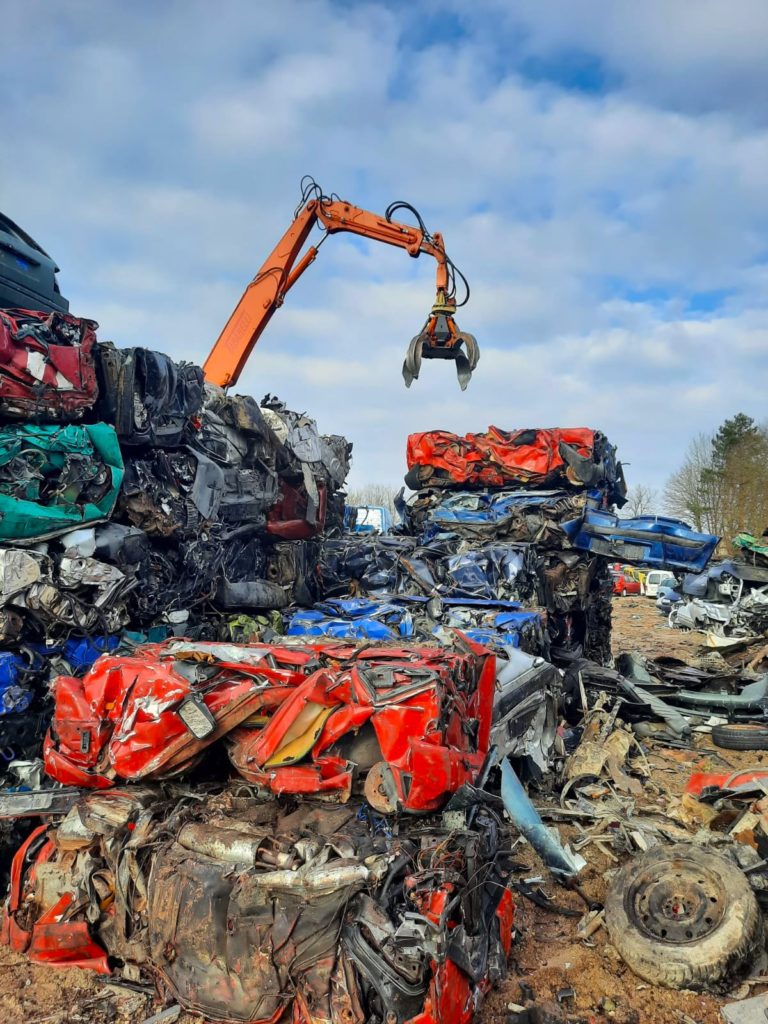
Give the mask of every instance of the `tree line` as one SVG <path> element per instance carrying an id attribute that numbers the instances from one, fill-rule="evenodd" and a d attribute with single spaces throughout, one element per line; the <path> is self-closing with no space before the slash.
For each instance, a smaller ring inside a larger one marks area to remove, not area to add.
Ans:
<path id="1" fill-rule="evenodd" d="M 727 542 L 740 531 L 760 535 L 768 526 L 768 426 L 759 424 L 742 412 L 724 422 L 713 435 L 701 434 L 692 438 L 681 466 L 668 480 L 664 494 L 665 509 L 671 515 L 686 519 L 696 530 L 717 534 Z"/>

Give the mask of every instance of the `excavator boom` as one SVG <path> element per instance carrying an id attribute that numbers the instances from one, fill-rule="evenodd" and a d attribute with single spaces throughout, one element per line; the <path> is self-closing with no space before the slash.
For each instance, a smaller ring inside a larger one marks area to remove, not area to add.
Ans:
<path id="1" fill-rule="evenodd" d="M 313 181 L 303 191 L 302 200 L 292 223 L 246 289 L 205 362 L 204 371 L 207 380 L 224 387 L 236 384 L 250 354 L 277 308 L 282 305 L 287 292 L 316 258 L 321 242 L 300 254 L 313 228 L 318 225 L 328 234 L 348 232 L 403 249 L 413 258 L 426 253 L 436 260 L 436 299 L 420 333 L 411 342 L 402 368 L 406 386 L 418 378 L 422 357 L 456 360 L 460 387 L 465 389 L 479 358 L 477 343 L 472 335 L 460 332 L 455 322 L 457 275 L 465 284 L 467 293 L 461 305 L 467 301 L 469 291 L 466 281 L 446 254 L 440 233 L 430 234 L 416 211 L 407 203 L 393 203 L 382 217 L 341 200 L 324 196 Z M 407 209 L 417 217 L 418 226 L 400 223 L 391 218 L 398 209 Z"/>

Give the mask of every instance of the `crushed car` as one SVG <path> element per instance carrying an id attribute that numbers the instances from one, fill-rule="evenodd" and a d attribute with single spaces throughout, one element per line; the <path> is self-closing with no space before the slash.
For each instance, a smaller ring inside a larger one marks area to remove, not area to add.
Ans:
<path id="1" fill-rule="evenodd" d="M 107 519 L 113 510 L 124 475 L 124 463 L 113 427 L 102 423 L 90 424 L 39 425 L 25 424 L 0 427 L 0 542 L 43 540 L 85 525 Z"/>
<path id="2" fill-rule="evenodd" d="M 47 773 L 62 784 L 104 789 L 118 782 L 168 778 L 189 771 L 209 746 L 225 736 L 228 758 L 241 777 L 277 794 L 321 793 L 344 802 L 360 784 L 370 804 L 381 811 L 436 811 L 447 796 L 476 775 L 488 755 L 495 677 L 495 656 L 468 641 L 466 654 L 435 647 L 351 647 L 340 642 L 242 646 L 178 641 L 137 649 L 133 656 L 103 656 L 83 678 L 61 676 L 55 683 L 55 711 L 43 751 Z"/>
<path id="3" fill-rule="evenodd" d="M 527 429 L 507 431 L 491 426 L 485 434 L 468 434 L 463 437 L 444 431 L 429 431 L 410 435 L 408 439 L 406 484 L 414 490 L 429 486 L 450 487 L 469 485 L 483 487 L 574 487 L 578 488 L 604 486 L 615 504 L 623 505 L 625 498 L 625 487 L 622 468 L 615 456 L 615 449 L 600 432 L 584 428 Z"/>
<path id="4" fill-rule="evenodd" d="M 80 419 L 95 406 L 98 393 L 95 354 L 97 324 L 93 321 L 75 317 L 60 311 L 0 310 L 0 403 L 4 417 L 21 420 L 34 420 L 41 417 L 45 420 L 72 421 Z M 3 226 L 0 214 L 0 234 Z"/>
<path id="5" fill-rule="evenodd" d="M 675 628 L 705 632 L 710 646 L 725 646 L 729 642 L 762 635 L 768 628 L 768 566 L 728 559 L 711 566 L 700 574 L 686 576 L 681 586 L 680 600 L 669 609 L 669 625 Z"/>
<path id="6" fill-rule="evenodd" d="M 323 1020 L 339 1024 L 469 1024 L 484 993 L 505 976 L 514 916 L 502 822 L 494 812 L 481 806 L 470 824 L 458 830 L 431 816 L 400 827 L 397 835 L 364 804 L 286 806 L 284 802 L 226 789 L 203 802 L 177 796 L 170 786 L 163 791 L 141 786 L 85 796 L 58 825 L 35 829 L 16 855 L 1 937 L 12 948 L 37 963 L 84 967 L 134 983 L 149 981 L 184 1008 L 212 1020 L 270 1024 L 287 1014 L 298 1024 Z"/>

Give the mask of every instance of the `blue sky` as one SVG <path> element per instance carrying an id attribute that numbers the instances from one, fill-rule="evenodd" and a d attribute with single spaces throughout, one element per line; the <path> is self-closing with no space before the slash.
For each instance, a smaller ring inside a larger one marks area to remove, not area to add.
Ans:
<path id="1" fill-rule="evenodd" d="M 659 487 L 679 462 L 690 437 L 739 410 L 764 418 L 768 353 L 768 6 L 763 1 L 583 0 L 383 3 L 222 0 L 119 3 L 9 0 L 3 5 L 4 54 L 0 69 L 0 208 L 27 229 L 61 263 L 60 281 L 74 312 L 100 321 L 100 337 L 202 361 L 245 286 L 290 222 L 302 175 L 309 172 L 328 190 L 375 211 L 400 198 L 415 204 L 471 282 L 472 298 L 457 320 L 481 342 L 482 359 L 467 393 L 459 392 L 450 364 L 429 363 L 409 392 L 399 377 L 404 349 L 426 316 L 433 294 L 434 264 L 343 236 L 332 237 L 267 329 L 243 376 L 239 390 L 275 394 L 315 416 L 323 431 L 344 433 L 356 443 L 352 483 L 400 481 L 406 434 L 413 429 L 587 425 L 603 430 L 618 444 L 630 481 Z"/>

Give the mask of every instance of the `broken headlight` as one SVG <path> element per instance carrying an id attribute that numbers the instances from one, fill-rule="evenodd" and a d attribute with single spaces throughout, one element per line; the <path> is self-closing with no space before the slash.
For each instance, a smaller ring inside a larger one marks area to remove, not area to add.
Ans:
<path id="1" fill-rule="evenodd" d="M 199 695 L 185 699 L 180 705 L 177 713 L 187 729 L 197 739 L 204 739 L 214 732 L 216 727 L 216 720 Z"/>

